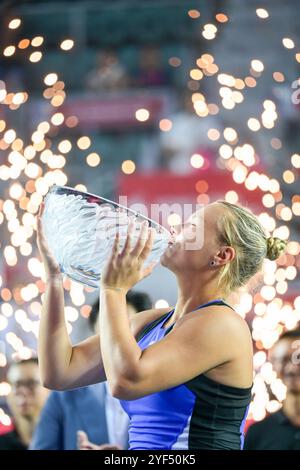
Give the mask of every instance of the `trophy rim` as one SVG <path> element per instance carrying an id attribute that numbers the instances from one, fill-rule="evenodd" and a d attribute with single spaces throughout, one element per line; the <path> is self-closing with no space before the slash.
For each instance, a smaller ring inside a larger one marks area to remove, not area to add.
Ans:
<path id="1" fill-rule="evenodd" d="M 70 191 L 74 194 L 85 196 L 89 196 L 97 199 L 100 201 L 111 204 L 115 207 L 121 208 L 126 210 L 127 211 L 128 211 L 137 217 L 138 216 L 150 222 L 155 226 L 156 226 L 166 232 L 166 234 L 170 235 L 170 231 L 162 225 L 154 220 L 145 216 L 137 211 L 135 211 L 123 205 L 113 201 L 101 196 L 91 193 L 78 190 L 69 186 L 59 185 L 53 184 L 50 188 L 48 192 L 45 197 L 51 193 L 52 193 L 58 188 L 62 189 L 66 189 Z"/>

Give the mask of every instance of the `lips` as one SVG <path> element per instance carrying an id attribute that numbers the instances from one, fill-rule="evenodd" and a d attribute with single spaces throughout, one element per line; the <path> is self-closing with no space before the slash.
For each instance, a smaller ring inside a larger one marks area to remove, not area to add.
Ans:
<path id="1" fill-rule="evenodd" d="M 168 243 L 169 246 L 175 244 L 175 240 L 176 242 L 175 238 L 174 233 L 170 233 L 170 239 Z"/>

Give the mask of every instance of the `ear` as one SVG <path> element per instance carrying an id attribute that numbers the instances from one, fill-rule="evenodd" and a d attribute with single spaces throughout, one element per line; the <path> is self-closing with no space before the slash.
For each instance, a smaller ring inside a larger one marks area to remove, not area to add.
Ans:
<path id="1" fill-rule="evenodd" d="M 227 262 L 231 262 L 235 257 L 236 253 L 234 248 L 230 246 L 225 245 L 223 246 L 222 246 L 217 255 L 218 263 L 219 264 L 226 264 Z"/>

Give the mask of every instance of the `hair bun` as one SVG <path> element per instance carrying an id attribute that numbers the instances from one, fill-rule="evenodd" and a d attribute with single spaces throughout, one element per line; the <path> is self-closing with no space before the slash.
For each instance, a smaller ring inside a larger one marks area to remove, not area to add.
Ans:
<path id="1" fill-rule="evenodd" d="M 266 239 L 267 247 L 267 251 L 266 258 L 273 261 L 280 257 L 281 255 L 285 250 L 287 243 L 286 241 L 281 239 L 277 237 L 269 237 Z"/>

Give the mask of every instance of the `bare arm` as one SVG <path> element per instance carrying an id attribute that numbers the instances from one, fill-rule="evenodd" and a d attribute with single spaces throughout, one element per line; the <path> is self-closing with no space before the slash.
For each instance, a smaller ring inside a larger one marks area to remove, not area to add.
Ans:
<path id="1" fill-rule="evenodd" d="M 40 322 L 38 348 L 39 365 L 42 384 L 51 389 L 62 390 L 87 385 L 105 380 L 101 357 L 99 336 L 95 336 L 90 338 L 76 346 L 72 346 L 67 329 L 64 311 L 64 296 L 62 276 L 59 267 L 50 250 L 46 242 L 43 231 L 41 218 L 44 206 L 42 203 L 37 219 L 37 243 L 45 269 L 46 279 L 46 289 L 41 318 Z"/>
<path id="2" fill-rule="evenodd" d="M 41 218 L 44 207 L 42 204 L 37 219 L 37 243 L 45 269 L 46 277 L 46 290 L 40 323 L 38 347 L 40 374 L 43 385 L 48 388 L 58 390 L 65 390 L 88 385 L 106 380 L 106 376 L 103 365 L 99 335 L 95 335 L 76 345 L 72 346 L 67 329 L 64 311 L 64 296 L 62 276 L 58 265 L 48 247 L 43 232 Z M 127 323 L 133 335 L 137 335 L 144 325 L 163 315 L 169 309 L 152 309 L 129 317 L 125 311 Z M 105 328 L 103 336 L 108 335 Z"/>
<path id="3" fill-rule="evenodd" d="M 151 250 L 153 235 L 150 230 L 146 239 L 142 231 L 133 250 L 130 233 L 121 252 L 117 233 L 111 257 L 101 276 L 100 329 L 106 333 L 100 340 L 103 360 L 108 382 L 113 396 L 126 400 L 135 399 L 182 384 L 203 373 L 223 368 L 223 378 L 229 385 L 234 384 L 241 385 L 241 368 L 246 369 L 247 377 L 243 377 L 243 382 L 252 378 L 252 370 L 249 366 L 252 361 L 249 344 L 252 346 L 251 336 L 242 319 L 234 313 L 229 313 L 227 308 L 219 306 L 204 307 L 201 312 L 189 312 L 166 337 L 144 349 L 140 347 L 132 333 L 125 310 L 125 295 L 128 289 L 147 274 L 151 269 L 142 267 Z M 246 368 L 244 358 L 247 362 Z"/>
<path id="4" fill-rule="evenodd" d="M 64 294 L 61 278 L 54 277 L 48 280 L 45 295 L 40 324 L 38 353 L 39 355 L 39 363 L 42 382 L 47 388 L 58 390 L 65 390 L 85 386 L 106 380 L 106 376 L 103 365 L 101 352 L 99 335 L 95 335 L 83 341 L 76 345 L 72 346 L 67 330 L 64 312 Z M 164 314 L 169 309 L 160 309 L 156 310 L 151 310 L 136 314 L 126 319 L 130 326 L 132 334 L 136 336 L 146 324 Z"/>
<path id="5" fill-rule="evenodd" d="M 77 345 L 72 346 L 67 329 L 64 311 L 64 295 L 62 281 L 60 278 L 53 278 L 48 280 L 45 295 L 40 324 L 38 352 L 39 356 L 39 363 L 42 382 L 47 388 L 59 390 L 69 389 L 103 381 L 106 379 L 102 363 L 99 338 L 97 335 L 91 337 Z"/>
<path id="6" fill-rule="evenodd" d="M 119 309 L 122 294 L 111 290 L 103 290 L 102 295 L 101 323 L 110 334 L 101 340 L 101 344 L 103 351 L 103 358 L 108 380 L 113 396 L 120 399 L 133 400 L 163 390 L 175 387 L 190 380 L 199 375 L 224 365 L 223 379 L 233 385 L 232 381 L 239 381 L 248 371 L 242 373 L 237 363 L 243 363 L 246 370 L 251 361 L 250 347 L 251 339 L 247 327 L 243 324 L 243 320 L 234 313 L 228 312 L 227 308 L 220 306 L 214 306 L 203 308 L 201 312 L 190 312 L 171 332 L 158 342 L 142 350 L 129 330 L 128 323 L 123 311 Z"/>

